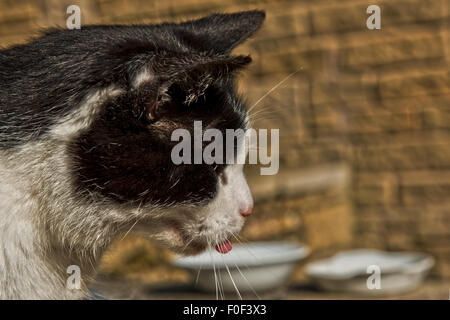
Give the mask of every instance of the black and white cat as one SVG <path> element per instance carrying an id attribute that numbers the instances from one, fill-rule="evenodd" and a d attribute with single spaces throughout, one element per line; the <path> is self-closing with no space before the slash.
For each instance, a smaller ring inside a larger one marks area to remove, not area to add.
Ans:
<path id="1" fill-rule="evenodd" d="M 262 25 L 265 15 L 263 11 L 250 11 L 232 14 L 217 14 L 194 21 L 137 26 L 87 26 L 79 30 L 53 30 L 25 45 L 20 45 L 0 52 L 0 299 L 74 299 L 86 297 L 86 286 L 95 273 L 95 267 L 104 250 L 117 236 L 130 230 L 139 231 L 179 253 L 192 254 L 211 246 L 222 252 L 231 250 L 230 237 L 239 231 L 253 207 L 252 198 L 240 164 L 174 164 L 170 157 L 175 142 L 170 140 L 173 129 L 182 128 L 192 131 L 194 120 L 202 120 L 203 126 L 220 130 L 249 128 L 249 120 L 244 104 L 237 95 L 234 82 L 235 73 L 252 61 L 249 56 L 230 56 L 231 50 L 248 38 Z M 76 264 L 81 270 L 82 290 L 66 289 L 67 267 Z M 246 148 L 236 148 L 238 153 Z"/>

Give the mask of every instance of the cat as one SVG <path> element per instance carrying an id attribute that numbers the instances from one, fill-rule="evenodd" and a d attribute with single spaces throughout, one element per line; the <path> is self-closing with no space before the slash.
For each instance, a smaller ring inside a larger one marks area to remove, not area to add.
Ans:
<path id="1" fill-rule="evenodd" d="M 95 275 L 96 266 L 104 251 L 114 239 L 132 230 L 157 241 L 177 253 L 191 255 L 212 247 L 224 254 L 231 249 L 231 237 L 239 232 L 253 208 L 253 200 L 240 164 L 174 164 L 170 157 L 175 142 L 170 139 L 174 129 L 183 128 L 192 132 L 194 120 L 201 121 L 205 128 L 215 128 L 220 130 L 249 128 L 250 122 L 244 103 L 236 91 L 235 75 L 252 61 L 249 56 L 231 55 L 231 51 L 259 29 L 265 18 L 265 12 L 255 10 L 228 14 L 216 14 L 192 21 L 154 25 L 112 26 L 85 26 L 78 30 L 51 29 L 28 43 L 0 51 L 0 258 L 0 299 L 80 299 L 88 297 L 88 285 Z M 67 267 L 77 265 L 82 273 L 80 290 L 67 289 Z M 236 155 L 246 149 L 241 147 L 235 149 Z"/>

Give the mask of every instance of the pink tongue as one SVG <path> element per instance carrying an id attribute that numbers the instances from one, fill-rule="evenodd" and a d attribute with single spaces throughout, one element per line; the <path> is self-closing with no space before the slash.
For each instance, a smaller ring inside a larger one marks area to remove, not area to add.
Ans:
<path id="1" fill-rule="evenodd" d="M 216 251 L 218 251 L 220 253 L 225 254 L 232 250 L 232 246 L 231 241 L 227 240 L 221 244 L 215 246 Z"/>

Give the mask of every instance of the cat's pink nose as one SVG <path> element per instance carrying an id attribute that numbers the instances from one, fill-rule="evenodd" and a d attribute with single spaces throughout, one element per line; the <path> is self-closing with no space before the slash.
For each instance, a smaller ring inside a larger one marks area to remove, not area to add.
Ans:
<path id="1" fill-rule="evenodd" d="M 246 209 L 245 210 L 241 209 L 240 208 L 240 213 L 243 217 L 247 217 L 251 215 L 253 211 L 253 207 L 251 206 Z"/>

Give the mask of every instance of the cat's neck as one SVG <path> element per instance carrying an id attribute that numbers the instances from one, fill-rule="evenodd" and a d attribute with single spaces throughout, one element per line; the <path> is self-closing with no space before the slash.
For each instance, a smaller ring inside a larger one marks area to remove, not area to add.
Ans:
<path id="1" fill-rule="evenodd" d="M 59 248 L 50 245 L 45 233 L 36 222 L 33 210 L 34 204 L 27 199 L 14 199 L 15 190 L 11 190 L 10 194 L 5 194 L 5 188 L 0 186 L 0 294 L 0 299 L 79 299 L 86 296 L 86 279 L 94 273 L 93 267 L 87 266 L 82 258 L 83 253 L 79 252 L 68 255 Z M 76 278 L 72 283 L 68 271 L 74 272 L 68 266 L 75 266 L 80 268 L 81 273 L 80 282 Z M 86 256 L 90 254 L 85 252 Z"/>
<path id="2" fill-rule="evenodd" d="M 102 252 L 93 255 L 92 251 L 79 246 L 68 248 L 67 244 L 52 238 L 52 234 L 57 234 L 59 230 L 52 230 L 53 226 L 45 223 L 48 210 L 40 197 L 36 195 L 37 191 L 29 186 L 34 183 L 38 184 L 36 180 L 26 180 L 24 176 L 7 166 L 4 157 L 0 157 L 0 175 L 2 179 L 0 186 L 0 299 L 79 299 L 85 297 L 87 293 L 86 285 L 94 274 L 96 262 Z M 70 277 L 74 275 L 74 266 L 80 270 L 79 281 Z M 65 210 L 71 210 L 68 206 Z"/>
<path id="3" fill-rule="evenodd" d="M 77 299 L 85 297 L 88 292 L 87 287 L 95 274 L 95 269 L 104 251 L 113 240 L 122 233 L 131 230 L 142 217 L 140 210 L 128 211 L 126 215 L 107 203 L 99 205 L 94 204 L 88 199 L 73 197 L 67 165 L 69 161 L 65 155 L 65 144 L 53 141 L 30 144 L 15 153 L 0 152 L 0 176 L 3 180 L 0 184 L 0 298 L 28 299 Z M 80 270 L 80 286 L 67 286 L 68 281 L 75 285 L 74 270 Z"/>
<path id="4" fill-rule="evenodd" d="M 81 285 L 79 290 L 68 289 L 67 284 L 67 279 L 70 275 L 64 272 L 64 264 L 70 265 L 70 262 L 62 256 L 59 257 L 59 263 L 57 264 L 47 258 L 53 254 L 43 241 L 39 239 L 39 232 L 33 225 L 32 220 L 25 214 L 14 212 L 14 222 L 9 219 L 5 218 L 5 213 L 0 209 L 0 253 L 0 299 L 78 299 L 86 295 L 85 287 L 81 278 Z"/>

